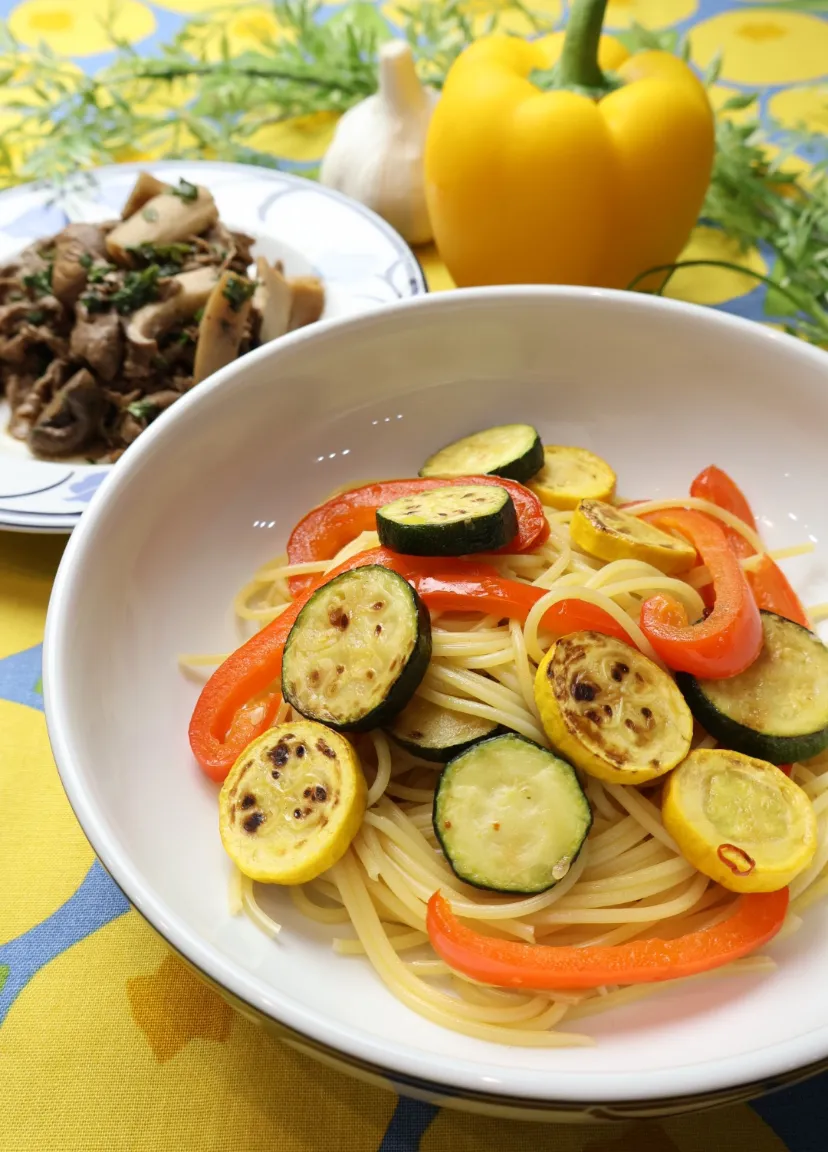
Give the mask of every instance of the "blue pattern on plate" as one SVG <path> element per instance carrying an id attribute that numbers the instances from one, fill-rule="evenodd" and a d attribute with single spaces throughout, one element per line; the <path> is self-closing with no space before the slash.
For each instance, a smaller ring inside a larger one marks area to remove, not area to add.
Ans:
<path id="1" fill-rule="evenodd" d="M 107 476 L 107 472 L 100 471 L 84 475 L 68 486 L 71 494 L 63 497 L 65 501 L 89 503 Z"/>
<path id="2" fill-rule="evenodd" d="M 70 222 L 64 211 L 55 204 L 49 204 L 34 207 L 23 212 L 17 217 L 3 226 L 1 231 L 13 237 L 20 237 L 27 241 L 34 236 L 47 236 L 62 229 Z"/>

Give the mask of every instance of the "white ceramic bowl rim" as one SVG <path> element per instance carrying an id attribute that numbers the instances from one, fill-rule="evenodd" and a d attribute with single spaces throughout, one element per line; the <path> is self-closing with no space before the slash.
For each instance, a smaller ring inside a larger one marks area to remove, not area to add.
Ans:
<path id="1" fill-rule="evenodd" d="M 71 537 L 58 572 L 48 612 L 43 673 L 48 730 L 61 779 L 75 813 L 101 862 L 135 907 L 181 956 L 234 996 L 320 1047 L 334 1049 L 350 1062 L 376 1069 L 386 1069 L 399 1080 L 439 1087 L 451 1094 L 536 1102 L 551 1102 L 549 1077 L 539 1072 L 462 1060 L 411 1050 L 403 1042 L 381 1043 L 367 1031 L 346 1028 L 325 1018 L 318 1010 L 280 996 L 279 991 L 248 972 L 197 935 L 146 882 L 118 840 L 101 807 L 84 787 L 83 765 L 65 736 L 70 724 L 60 683 L 77 672 L 72 663 L 71 625 L 66 608 L 75 595 L 83 556 L 93 550 L 106 505 L 126 486 L 144 458 L 162 439 L 176 438 L 178 425 L 194 403 L 231 384 L 253 359 L 278 356 L 282 348 L 318 338 L 310 328 L 287 337 L 276 346 L 263 347 L 220 372 L 186 396 L 146 432 L 125 455 Z M 818 1027 L 792 1040 L 760 1049 L 750 1054 L 664 1068 L 643 1076 L 634 1072 L 594 1073 L 555 1071 L 555 1100 L 587 1104 L 674 1099 L 721 1093 L 755 1083 L 758 1091 L 828 1057 L 828 1028 Z M 756 342 L 786 342 L 792 359 L 809 360 L 823 372 L 828 365 L 823 352 L 776 331 L 727 314 L 656 297 L 595 289 L 563 287 L 517 287 L 455 291 L 447 296 L 429 296 L 395 305 L 378 313 L 334 322 L 325 327 L 324 339 L 346 327 L 355 332 L 383 325 L 411 309 L 434 310 L 468 306 L 473 299 L 507 297 L 512 300 L 545 298 L 600 299 L 657 314 L 664 311 L 704 313 L 706 325 L 740 330 Z"/>

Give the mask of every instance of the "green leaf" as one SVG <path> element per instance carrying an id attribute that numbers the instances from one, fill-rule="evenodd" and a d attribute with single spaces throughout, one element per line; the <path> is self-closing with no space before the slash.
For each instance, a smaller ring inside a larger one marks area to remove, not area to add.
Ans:
<path id="1" fill-rule="evenodd" d="M 627 30 L 613 34 L 631 54 L 651 50 L 668 52 L 673 54 L 680 55 L 685 39 L 679 32 L 669 29 L 657 30 L 649 29 L 634 21 Z"/>
<path id="2" fill-rule="evenodd" d="M 373 36 L 377 45 L 394 38 L 387 22 L 376 7 L 367 0 L 352 0 L 340 9 L 327 21 L 327 26 L 334 31 L 341 27 L 346 27 L 350 26 Z"/>
<path id="3" fill-rule="evenodd" d="M 716 53 L 702 76 L 702 82 L 707 88 L 717 82 L 720 75 L 723 62 L 723 53 L 720 51 Z"/>
<path id="4" fill-rule="evenodd" d="M 767 316 L 782 317 L 796 317 L 802 310 L 790 296 L 782 293 L 775 287 L 768 286 L 764 303 L 764 311 Z M 796 297 L 796 291 L 792 286 L 781 261 L 776 260 L 769 277 L 782 288 Z"/>
<path id="5" fill-rule="evenodd" d="M 0 991 L 2 991 L 7 981 L 9 974 L 10 970 L 9 966 L 5 965 L 0 965 Z"/>
<path id="6" fill-rule="evenodd" d="M 730 111 L 746 109 L 756 104 L 759 98 L 759 93 L 753 92 L 735 94 L 727 99 L 721 107 L 721 111 Z"/>

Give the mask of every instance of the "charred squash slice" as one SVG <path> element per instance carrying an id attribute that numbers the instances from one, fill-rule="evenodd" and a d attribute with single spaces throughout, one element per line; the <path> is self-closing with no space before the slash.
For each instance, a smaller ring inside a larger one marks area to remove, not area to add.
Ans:
<path id="1" fill-rule="evenodd" d="M 219 821 L 223 846 L 242 873 L 257 881 L 287 885 L 304 883 L 323 873 L 341 858 L 360 827 L 366 804 L 366 783 L 356 754 L 348 740 L 320 724 L 300 720 L 271 728 L 246 748 L 225 780 L 219 799 Z"/>
<path id="2" fill-rule="evenodd" d="M 564 636 L 551 648 L 536 671 L 535 698 L 546 734 L 558 752 L 584 771 L 610 783 L 637 785 L 663 775 L 680 763 L 689 752 L 693 731 L 693 717 L 673 679 L 644 655 L 620 641 L 590 630 Z"/>
<path id="3" fill-rule="evenodd" d="M 409 702 L 425 673 L 431 654 L 431 631 L 429 614 L 413 587 L 395 572 L 374 564 L 341 574 L 317 590 L 298 615 L 285 644 L 282 672 L 282 695 L 300 714 L 342 730 L 363 731 L 389 723 Z"/>

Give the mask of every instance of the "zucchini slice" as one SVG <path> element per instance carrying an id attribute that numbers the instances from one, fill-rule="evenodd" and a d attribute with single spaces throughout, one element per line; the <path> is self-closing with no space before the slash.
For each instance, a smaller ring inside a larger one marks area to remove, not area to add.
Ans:
<path id="1" fill-rule="evenodd" d="M 512 732 L 481 741 L 449 762 L 442 771 L 434 799 L 433 826 L 444 853 L 457 877 L 473 886 L 508 893 L 532 894 L 551 888 L 565 876 L 584 843 L 593 821 L 590 806 L 571 765 L 546 749 Z"/>
<path id="2" fill-rule="evenodd" d="M 411 555 L 436 556 L 454 556 L 494 550 L 509 544 L 518 532 L 517 514 L 511 497 L 505 489 L 494 485 L 471 484 L 434 489 L 399 499 L 378 509 L 376 520 L 380 544 L 398 552 Z"/>
<path id="3" fill-rule="evenodd" d="M 472 434 L 445 447 L 427 459 L 419 473 L 421 477 L 453 477 L 492 474 L 522 482 L 527 481 L 542 468 L 544 461 L 543 447 L 538 433 L 534 427 L 526 424 L 510 424 L 492 428 Z"/>
<path id="4" fill-rule="evenodd" d="M 639 518 L 599 500 L 583 499 L 577 505 L 570 526 L 571 537 L 578 547 L 589 554 L 608 562 L 623 559 L 639 560 L 650 564 L 667 575 L 686 571 L 695 564 L 696 551 L 687 541 L 667 533 Z"/>
<path id="5" fill-rule="evenodd" d="M 492 721 L 452 711 L 415 696 L 386 730 L 389 736 L 399 745 L 414 755 L 431 762 L 445 763 L 479 741 L 495 734 L 499 726 Z"/>
<path id="6" fill-rule="evenodd" d="M 544 446 L 544 464 L 529 486 L 538 495 L 542 502 L 560 510 L 573 510 L 581 499 L 610 501 L 615 491 L 616 474 L 605 460 L 583 448 L 564 446 Z"/>
<path id="7" fill-rule="evenodd" d="M 791 763 L 816 756 L 828 746 L 828 649 L 816 635 L 800 625 L 770 612 L 762 611 L 763 647 L 756 661 L 740 675 L 723 680 L 699 680 L 687 673 L 678 673 L 676 679 L 695 717 L 708 733 L 725 746 L 775 764 Z"/>
<path id="8" fill-rule="evenodd" d="M 293 721 L 268 730 L 245 749 L 229 773 L 219 796 L 219 827 L 224 848 L 243 874 L 259 882 L 300 885 L 322 874 L 342 857 L 361 825 L 366 803 L 367 787 L 356 753 L 346 738 L 312 721 Z"/>
<path id="9" fill-rule="evenodd" d="M 543 726 L 554 748 L 583 771 L 608 782 L 630 785 L 642 784 L 669 772 L 689 753 L 693 732 L 693 717 L 673 679 L 649 659 L 622 641 L 591 631 L 581 631 L 561 638 L 549 651 L 538 668 L 535 683 L 535 697 Z"/>
<path id="10" fill-rule="evenodd" d="M 388 723 L 405 707 L 425 674 L 431 654 L 431 631 L 429 614 L 413 587 L 397 573 L 372 564 L 342 574 L 317 590 L 298 615 L 285 644 L 282 672 L 282 695 L 300 714 L 340 730 L 364 731 Z"/>
<path id="11" fill-rule="evenodd" d="M 724 749 L 696 749 L 668 779 L 664 790 L 662 816 L 665 829 L 673 836 L 685 858 L 701 872 L 731 891 L 742 892 L 770 892 L 785 887 L 812 862 L 817 846 L 817 823 L 813 807 L 806 793 L 771 764 Z"/>

